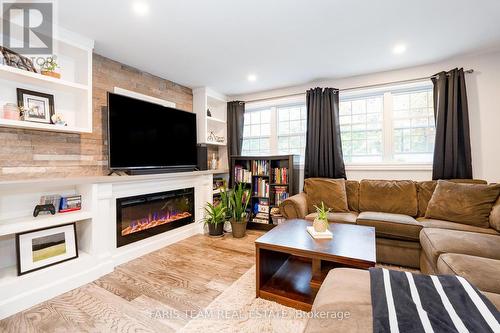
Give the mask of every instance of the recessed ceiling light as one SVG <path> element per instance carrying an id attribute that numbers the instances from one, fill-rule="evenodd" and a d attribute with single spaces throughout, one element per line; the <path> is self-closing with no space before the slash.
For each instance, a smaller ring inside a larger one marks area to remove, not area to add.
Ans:
<path id="1" fill-rule="evenodd" d="M 137 1 L 132 4 L 132 8 L 135 13 L 140 16 L 144 16 L 148 14 L 149 12 L 149 5 L 145 2 L 141 1 Z"/>
<path id="2" fill-rule="evenodd" d="M 257 80 L 257 76 L 254 74 L 249 74 L 251 75 L 248 75 L 247 79 L 249 80 L 247 81 L 254 82 Z"/>
<path id="3" fill-rule="evenodd" d="M 402 54 L 406 51 L 407 47 L 406 44 L 401 43 L 394 46 L 393 51 L 394 54 Z"/>

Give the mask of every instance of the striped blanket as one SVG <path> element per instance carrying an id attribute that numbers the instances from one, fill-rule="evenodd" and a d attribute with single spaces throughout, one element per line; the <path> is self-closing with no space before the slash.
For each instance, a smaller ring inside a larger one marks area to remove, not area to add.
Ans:
<path id="1" fill-rule="evenodd" d="M 408 333 L 413 332 L 474 332 L 491 332 L 500 333 L 500 314 L 492 303 L 465 279 L 459 276 L 445 275 L 438 276 L 415 274 L 378 268 L 370 268 L 370 274 L 374 332 Z"/>

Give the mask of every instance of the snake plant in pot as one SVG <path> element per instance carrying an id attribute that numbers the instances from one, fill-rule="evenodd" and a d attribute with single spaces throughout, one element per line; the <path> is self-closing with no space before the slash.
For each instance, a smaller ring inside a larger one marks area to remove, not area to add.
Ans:
<path id="1" fill-rule="evenodd" d="M 246 232 L 247 223 L 248 219 L 247 208 L 250 198 L 250 191 L 244 188 L 243 184 L 239 183 L 236 187 L 229 192 L 229 204 L 231 215 L 231 226 L 234 239 L 235 238 L 241 238 L 245 236 Z"/>
<path id="2" fill-rule="evenodd" d="M 313 224 L 314 230 L 317 232 L 325 232 L 329 227 L 328 219 L 327 218 L 328 214 L 330 211 L 330 209 L 325 207 L 324 202 L 321 202 L 321 207 L 315 206 L 317 205 L 314 206 L 316 210 L 317 214 L 317 216 L 314 221 Z"/>
<path id="3" fill-rule="evenodd" d="M 204 223 L 208 225 L 209 235 L 212 236 L 223 236 L 223 229 L 224 223 L 226 219 L 226 207 L 221 203 L 217 205 L 212 204 L 207 202 L 205 209 L 205 215 L 204 220 L 203 218 Z"/>

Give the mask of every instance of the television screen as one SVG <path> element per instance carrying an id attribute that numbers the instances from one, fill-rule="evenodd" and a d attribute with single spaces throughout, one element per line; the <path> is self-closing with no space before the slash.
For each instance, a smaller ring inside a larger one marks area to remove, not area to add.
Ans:
<path id="1" fill-rule="evenodd" d="M 108 130 L 109 160 L 110 168 L 116 170 L 134 169 L 173 168 L 193 168 L 197 165 L 196 130 L 196 115 L 192 113 L 112 93 L 108 93 Z"/>

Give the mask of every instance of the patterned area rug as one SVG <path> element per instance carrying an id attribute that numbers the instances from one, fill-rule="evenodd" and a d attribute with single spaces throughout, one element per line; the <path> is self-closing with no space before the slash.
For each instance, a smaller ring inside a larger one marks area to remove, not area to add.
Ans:
<path id="1" fill-rule="evenodd" d="M 180 331 L 184 333 L 201 332 L 199 333 L 224 332 L 262 332 L 299 333 L 303 331 L 307 322 L 307 313 L 291 308 L 283 306 L 277 303 L 255 298 L 255 265 L 220 295 L 196 318 L 191 319 Z"/>

